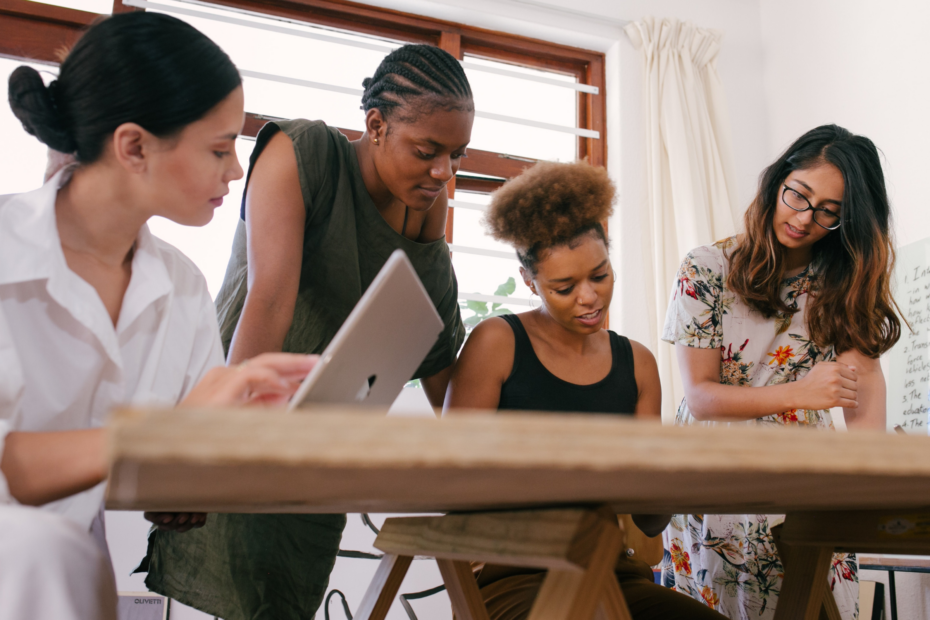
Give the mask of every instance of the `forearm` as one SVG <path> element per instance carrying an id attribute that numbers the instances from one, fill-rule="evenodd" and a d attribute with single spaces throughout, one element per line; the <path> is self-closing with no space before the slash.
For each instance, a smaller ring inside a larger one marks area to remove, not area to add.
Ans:
<path id="1" fill-rule="evenodd" d="M 272 300 L 267 300 L 250 294 L 246 298 L 238 324 L 232 340 L 227 358 L 227 365 L 235 365 L 264 353 L 281 352 L 284 341 L 293 319 L 295 299 L 288 303 L 277 303 Z"/>
<path id="2" fill-rule="evenodd" d="M 884 431 L 886 427 L 886 387 L 884 378 L 880 368 L 876 372 L 860 373 L 858 381 L 858 408 L 843 408 L 844 418 L 848 429 L 858 430 L 863 429 Z"/>
<path id="3" fill-rule="evenodd" d="M 105 480 L 107 473 L 106 450 L 106 436 L 104 428 L 72 431 L 39 433 L 25 432 L 12 432 L 7 435 L 0 467 L 6 479 L 12 496 L 22 504 L 40 505 L 72 495 L 90 488 Z"/>
<path id="4" fill-rule="evenodd" d="M 450 366 L 435 374 L 429 377 L 425 377 L 421 379 L 421 384 L 432 407 L 436 409 L 442 409 L 446 395 L 447 389 L 452 375 L 453 365 Z"/>
<path id="5" fill-rule="evenodd" d="M 671 515 L 641 515 L 633 514 L 631 517 L 636 526 L 647 536 L 651 538 L 656 536 L 662 533 L 668 525 L 671 519 Z"/>
<path id="6" fill-rule="evenodd" d="M 686 389 L 688 406 L 693 416 L 698 420 L 733 421 L 750 420 L 795 409 L 805 408 L 803 403 L 799 402 L 797 386 L 795 382 L 761 387 L 744 387 L 727 385 L 706 381 Z"/>

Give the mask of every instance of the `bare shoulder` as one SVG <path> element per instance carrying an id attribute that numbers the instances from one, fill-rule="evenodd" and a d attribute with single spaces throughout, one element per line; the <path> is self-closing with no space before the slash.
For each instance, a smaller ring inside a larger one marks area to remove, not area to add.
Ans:
<path id="1" fill-rule="evenodd" d="M 505 354 L 509 351 L 511 356 L 515 346 L 515 340 L 512 328 L 505 320 L 499 317 L 494 317 L 483 320 L 473 329 L 462 352 L 463 357 L 469 349 L 475 354 Z"/>
<path id="2" fill-rule="evenodd" d="M 279 131 L 271 137 L 255 162 L 249 175 L 246 198 L 246 209 L 249 216 L 246 220 L 249 224 L 256 208 L 263 208 L 276 218 L 281 216 L 283 209 L 288 209 L 296 217 L 304 217 L 304 207 L 299 178 L 297 161 L 292 140 L 283 132 Z"/>
<path id="3" fill-rule="evenodd" d="M 642 368 L 650 368 L 657 367 L 655 357 L 649 348 L 635 340 L 629 339 L 632 350 L 635 365 L 637 369 Z"/>
<path id="4" fill-rule="evenodd" d="M 283 131 L 279 131 L 272 136 L 264 147 L 256 162 L 255 166 L 256 170 L 260 167 L 270 170 L 276 169 L 280 166 L 286 164 L 292 164 L 294 173 L 296 173 L 297 160 L 294 151 L 294 145 L 290 137 L 286 135 Z"/>

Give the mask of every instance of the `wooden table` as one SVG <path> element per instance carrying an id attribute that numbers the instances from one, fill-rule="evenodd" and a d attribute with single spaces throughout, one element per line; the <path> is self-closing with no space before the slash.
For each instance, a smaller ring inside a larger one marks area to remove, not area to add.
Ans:
<path id="1" fill-rule="evenodd" d="M 322 409 L 295 415 L 273 410 L 125 411 L 116 413 L 111 423 L 111 470 L 107 509 L 226 512 L 396 512 L 404 513 L 490 510 L 605 503 L 619 513 L 788 514 L 779 543 L 791 555 L 776 616 L 780 619 L 817 619 L 824 599 L 826 576 L 833 549 L 878 553 L 930 554 L 930 474 L 930 438 L 866 433 L 839 433 L 780 428 L 730 427 L 668 427 L 605 416 L 540 414 L 456 415 L 440 420 L 388 417 L 382 412 Z"/>

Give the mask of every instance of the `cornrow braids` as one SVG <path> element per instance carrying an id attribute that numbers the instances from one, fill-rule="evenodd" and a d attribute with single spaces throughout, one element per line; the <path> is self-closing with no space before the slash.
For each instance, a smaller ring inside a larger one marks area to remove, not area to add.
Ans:
<path id="1" fill-rule="evenodd" d="M 422 44 L 407 44 L 393 51 L 384 58 L 373 76 L 363 81 L 362 110 L 379 109 L 385 116 L 404 106 L 413 99 L 430 97 L 444 104 L 464 103 L 464 109 L 472 109 L 472 91 L 462 66 L 451 54 L 433 46 Z"/>

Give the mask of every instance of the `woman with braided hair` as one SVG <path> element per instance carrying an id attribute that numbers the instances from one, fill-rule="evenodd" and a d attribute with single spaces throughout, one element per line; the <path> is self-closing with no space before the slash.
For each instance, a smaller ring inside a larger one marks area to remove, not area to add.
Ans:
<path id="1" fill-rule="evenodd" d="M 444 331 L 416 374 L 434 406 L 441 406 L 453 362 L 465 336 L 457 301 L 457 286 L 444 236 L 448 205 L 445 187 L 458 170 L 471 136 L 474 113 L 473 95 L 460 63 L 448 53 L 429 45 L 405 45 L 386 56 L 372 77 L 364 80 L 365 133 L 354 142 L 320 121 L 297 120 L 269 122 L 259 133 L 250 163 L 241 216 L 223 286 L 216 301 L 222 341 L 230 366 L 269 351 L 321 353 L 393 251 L 399 248 L 406 252 L 445 323 Z M 346 515 L 209 515 L 207 526 L 183 537 L 160 531 L 151 538 L 147 585 L 154 590 L 227 620 L 243 618 L 283 620 L 312 617 L 322 601 L 339 546 Z"/>
<path id="2" fill-rule="evenodd" d="M 605 170 L 582 163 L 539 163 L 495 192 L 485 221 L 492 237 L 515 245 L 523 279 L 541 301 L 541 306 L 528 312 L 487 319 L 475 327 L 454 369 L 445 404 L 447 410 L 468 409 L 528 410 L 623 415 L 659 421 L 661 391 L 656 360 L 646 347 L 604 328 L 615 280 L 608 253 L 608 240 L 602 224 L 611 213 L 615 190 Z M 644 561 L 622 555 L 614 570 L 634 620 L 723 620 L 719 614 L 695 600 L 654 583 L 651 569 Z M 542 583 L 544 570 L 486 565 L 476 574 L 491 620 L 526 620 Z M 633 521 L 649 536 L 655 537 L 668 525 L 669 515 L 633 515 Z"/>

